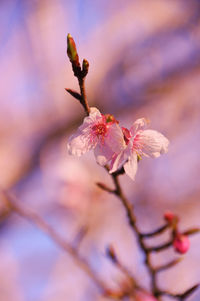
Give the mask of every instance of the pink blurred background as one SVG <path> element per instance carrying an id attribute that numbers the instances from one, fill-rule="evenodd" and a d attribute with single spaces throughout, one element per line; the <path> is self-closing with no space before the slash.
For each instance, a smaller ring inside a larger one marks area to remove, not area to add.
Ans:
<path id="1" fill-rule="evenodd" d="M 144 159 L 140 164 L 135 183 L 125 176 L 120 179 L 126 193 L 135 205 L 139 226 L 144 231 L 152 230 L 163 223 L 163 213 L 169 209 L 181 216 L 181 229 L 200 226 L 200 133 L 200 2 L 196 0 L 109 0 L 70 0 L 0 0 L 0 56 L 1 73 L 0 97 L 1 101 L 0 120 L 0 185 L 13 191 L 21 201 L 44 217 L 65 239 L 75 244 L 75 238 L 82 228 L 87 228 L 87 232 L 79 247 L 81 254 L 87 258 L 98 274 L 106 280 L 110 287 L 115 288 L 122 276 L 106 258 L 105 251 L 109 243 L 113 244 L 121 260 L 148 289 L 149 281 L 138 246 L 129 228 L 124 210 L 118 200 L 97 188 L 96 181 L 111 181 L 101 167 L 96 164 L 92 153 L 79 158 L 68 156 L 66 148 L 67 138 L 81 124 L 84 113 L 78 102 L 65 93 L 64 87 L 78 89 L 66 54 L 66 36 L 69 31 L 76 41 L 80 57 L 89 59 L 90 68 L 86 83 L 88 98 L 91 106 L 96 106 L 104 113 L 113 113 L 122 125 L 129 127 L 136 118 L 145 117 L 151 120 L 151 127 L 165 134 L 171 142 L 168 154 L 156 160 Z M 100 296 L 91 282 L 59 247 L 31 224 L 12 213 L 5 213 L 2 206 L 0 225 L 0 301 L 72 301 L 109 300 Z M 175 293 L 183 291 L 200 281 L 200 237 L 191 236 L 191 248 L 180 265 L 160 274 L 159 285 Z M 156 265 L 176 256 L 170 248 L 155 258 Z M 200 295 L 198 291 L 187 300 L 200 301 Z"/>

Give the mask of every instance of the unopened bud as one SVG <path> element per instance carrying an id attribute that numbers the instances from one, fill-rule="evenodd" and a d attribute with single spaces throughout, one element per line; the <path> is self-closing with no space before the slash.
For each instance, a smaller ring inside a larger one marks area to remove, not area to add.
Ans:
<path id="1" fill-rule="evenodd" d="M 106 114 L 104 115 L 105 117 L 106 123 L 113 124 L 114 123 L 118 124 L 119 122 L 119 121 L 115 119 L 114 115 L 110 114 Z"/>
<path id="2" fill-rule="evenodd" d="M 77 51 L 75 42 L 74 41 L 74 40 L 70 34 L 68 34 L 67 37 L 67 54 L 72 64 L 76 64 L 74 65 L 79 66 L 79 59 Z"/>
<path id="3" fill-rule="evenodd" d="M 165 211 L 164 217 L 165 219 L 170 225 L 175 226 L 177 225 L 175 224 L 177 224 L 179 220 L 178 218 L 173 212 L 167 211 L 166 213 Z"/>
<path id="4" fill-rule="evenodd" d="M 179 253 L 183 254 L 187 252 L 190 246 L 190 242 L 188 238 L 189 237 L 183 234 L 178 233 L 174 238 L 173 245 L 174 249 Z"/>
<path id="5" fill-rule="evenodd" d="M 82 66 L 82 75 L 84 78 L 87 74 L 89 69 L 89 62 L 85 59 L 83 59 Z"/>
<path id="6" fill-rule="evenodd" d="M 175 215 L 173 215 L 175 214 L 169 211 L 167 211 L 166 213 L 165 211 L 164 217 L 166 221 L 171 222 L 174 218 Z"/>

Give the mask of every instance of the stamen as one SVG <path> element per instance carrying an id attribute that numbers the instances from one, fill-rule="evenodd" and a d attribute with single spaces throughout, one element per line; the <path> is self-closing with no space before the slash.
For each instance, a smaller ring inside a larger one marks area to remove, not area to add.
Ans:
<path id="1" fill-rule="evenodd" d="M 100 124 L 95 124 L 92 128 L 93 134 L 94 136 L 101 140 L 102 144 L 104 142 L 104 138 L 106 135 L 108 129 L 107 128 L 106 124 L 102 123 L 98 123 Z"/>

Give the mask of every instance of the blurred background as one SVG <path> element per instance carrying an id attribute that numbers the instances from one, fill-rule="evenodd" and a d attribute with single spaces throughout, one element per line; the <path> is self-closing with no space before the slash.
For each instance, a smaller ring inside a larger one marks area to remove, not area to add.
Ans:
<path id="1" fill-rule="evenodd" d="M 171 210 L 180 216 L 181 229 L 200 226 L 200 141 L 199 137 L 200 120 L 200 2 L 196 0 L 73 0 L 0 0 L 0 63 L 1 67 L 0 102 L 0 186 L 12 190 L 24 205 L 34 210 L 53 226 L 60 235 L 75 246 L 82 230 L 86 229 L 84 237 L 79 242 L 79 251 L 90 263 L 99 276 L 106 281 L 110 288 L 117 288 L 123 276 L 106 257 L 106 247 L 112 243 L 123 264 L 129 268 L 144 287 L 149 288 L 149 279 L 134 237 L 129 227 L 124 210 L 118 199 L 100 190 L 95 184 L 99 181 L 111 184 L 109 177 L 101 167 L 96 164 L 92 152 L 78 159 L 67 154 L 66 146 L 68 137 L 81 124 L 84 114 L 81 105 L 65 92 L 64 88 L 79 89 L 66 56 L 66 35 L 70 32 L 76 42 L 80 58 L 86 58 L 91 63 L 86 83 L 89 105 L 98 107 L 102 112 L 114 114 L 123 126 L 130 127 L 136 118 L 145 117 L 151 120 L 151 127 L 167 136 L 171 144 L 167 154 L 155 160 L 144 158 L 140 163 L 135 182 L 124 176 L 120 179 L 127 195 L 134 204 L 140 229 L 147 232 L 163 224 L 163 215 L 166 210 Z M 109 300 L 98 295 L 96 287 L 63 251 L 35 226 L 6 209 L 0 203 L 0 301 L 78 301 Z M 197 235 L 191 237 L 191 246 L 182 263 L 159 275 L 159 286 L 178 294 L 200 281 L 200 239 Z M 163 263 L 178 256 L 170 249 L 153 258 L 156 265 Z M 196 291 L 188 300 L 200 301 L 200 291 Z M 167 236 L 163 235 L 156 243 L 167 240 Z"/>

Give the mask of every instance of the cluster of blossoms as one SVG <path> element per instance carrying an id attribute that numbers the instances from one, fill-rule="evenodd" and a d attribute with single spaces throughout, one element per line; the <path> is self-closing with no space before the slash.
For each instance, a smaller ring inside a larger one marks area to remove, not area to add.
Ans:
<path id="1" fill-rule="evenodd" d="M 187 252 L 190 246 L 190 242 L 188 236 L 182 233 L 178 230 L 178 225 L 179 219 L 174 213 L 170 212 L 166 212 L 164 216 L 165 220 L 168 222 L 171 227 L 173 231 L 173 246 L 175 251 L 179 253 L 183 254 Z"/>
<path id="2" fill-rule="evenodd" d="M 82 125 L 78 129 L 78 131 L 69 138 L 68 147 L 69 154 L 80 156 L 93 148 L 97 163 L 103 166 L 108 165 L 111 173 L 112 173 L 118 170 L 123 166 L 126 174 L 134 181 L 137 168 L 138 159 L 144 156 L 156 158 L 162 154 L 167 152 L 169 143 L 168 139 L 155 130 L 145 129 L 147 125 L 147 120 L 143 118 L 137 119 L 129 130 L 119 126 L 119 122 L 113 117 L 115 116 L 109 114 L 105 115 L 101 114 L 98 109 L 93 107 L 94 108 L 90 108 L 90 112 L 89 116 L 85 117 Z"/>

